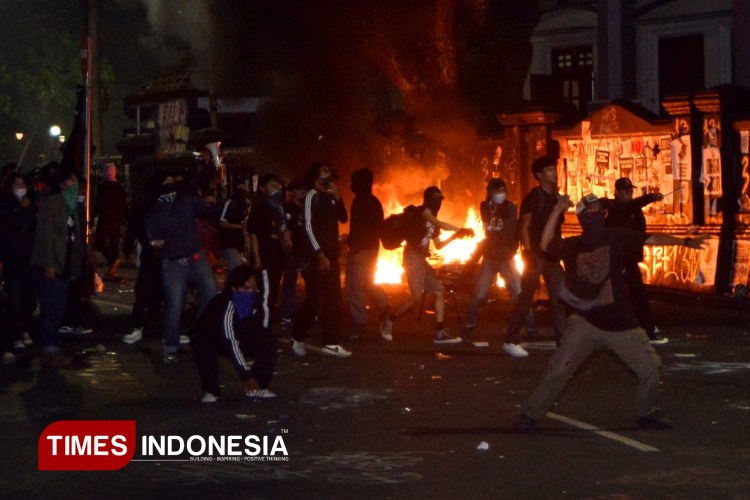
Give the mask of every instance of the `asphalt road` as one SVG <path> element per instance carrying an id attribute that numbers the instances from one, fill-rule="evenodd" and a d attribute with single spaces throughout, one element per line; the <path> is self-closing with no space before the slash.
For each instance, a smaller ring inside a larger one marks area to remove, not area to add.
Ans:
<path id="1" fill-rule="evenodd" d="M 271 387 L 279 396 L 274 401 L 247 400 L 227 359 L 221 365 L 224 396 L 214 405 L 200 404 L 200 385 L 188 351 L 182 353 L 176 366 L 161 363 L 158 324 L 135 347 L 122 344 L 132 297 L 132 280 L 119 285 L 108 283 L 104 293 L 94 298 L 98 325 L 93 335 L 65 338 L 64 346 L 79 357 L 75 370 L 41 370 L 36 359 L 28 366 L 0 368 L 0 497 L 5 498 L 155 498 L 159 497 L 304 498 L 750 498 L 750 335 L 742 304 L 663 293 L 653 294 L 657 323 L 671 342 L 657 348 L 662 358 L 663 409 L 677 423 L 673 431 L 640 430 L 634 425 L 633 397 L 636 381 L 627 368 L 608 352 L 597 352 L 575 375 L 557 405 L 535 434 L 518 434 L 513 428 L 513 419 L 540 376 L 555 346 L 550 341 L 529 344 L 530 358 L 519 361 L 501 353 L 501 337 L 511 306 L 502 295 L 483 310 L 480 327 L 471 340 L 489 342 L 489 347 L 476 347 L 470 342 L 437 348 L 431 343 L 432 316 L 426 312 L 418 322 L 416 313 L 395 325 L 393 343 L 382 343 L 374 331 L 360 340 L 344 343 L 354 354 L 350 359 L 333 359 L 310 351 L 305 359 L 293 356 L 281 330 L 277 373 Z M 136 419 L 138 435 L 237 435 L 282 436 L 288 451 L 288 462 L 134 461 L 121 470 L 109 472 L 43 472 L 37 470 L 37 441 L 46 424 L 62 419 Z M 447 323 L 455 334 L 461 330 L 452 303 L 448 304 Z M 402 287 L 387 288 L 396 301 L 404 297 Z M 463 315 L 467 296 L 459 292 L 459 310 Z M 539 324 L 549 324 L 544 310 L 539 310 Z"/>

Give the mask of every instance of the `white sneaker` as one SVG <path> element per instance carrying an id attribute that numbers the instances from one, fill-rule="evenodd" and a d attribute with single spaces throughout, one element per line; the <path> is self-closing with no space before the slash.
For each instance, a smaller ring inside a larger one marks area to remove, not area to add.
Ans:
<path id="1" fill-rule="evenodd" d="M 180 345 L 189 345 L 190 343 L 190 339 L 188 336 L 184 335 L 180 335 L 179 340 Z"/>
<path id="2" fill-rule="evenodd" d="M 245 395 L 250 398 L 264 399 L 275 398 L 276 394 L 271 391 L 267 389 L 261 389 L 249 390 L 245 389 Z"/>
<path id="3" fill-rule="evenodd" d="M 456 344 L 462 341 L 462 337 L 453 337 L 448 334 L 447 330 L 443 328 L 443 329 L 437 331 L 435 336 L 432 342 L 439 345 L 446 344 Z"/>
<path id="4" fill-rule="evenodd" d="M 299 341 L 292 339 L 292 349 L 294 354 L 300 357 L 304 357 L 306 354 L 305 342 Z"/>
<path id="5" fill-rule="evenodd" d="M 142 328 L 134 328 L 130 333 L 126 334 L 123 338 L 123 342 L 127 344 L 133 344 L 141 340 L 143 335 L 142 334 Z"/>
<path id="6" fill-rule="evenodd" d="M 71 326 L 66 325 L 64 326 L 59 327 L 58 332 L 62 334 L 69 334 L 74 332 L 74 328 Z"/>
<path id="7" fill-rule="evenodd" d="M 21 337 L 21 341 L 27 346 L 29 346 L 33 344 L 33 340 L 28 332 L 22 332 Z"/>
<path id="8" fill-rule="evenodd" d="M 508 343 L 503 343 L 503 350 L 510 355 L 517 358 L 523 358 L 528 357 L 528 353 L 520 344 Z"/>
<path id="9" fill-rule="evenodd" d="M 93 333 L 93 329 L 78 325 L 80 326 L 77 326 L 72 329 L 72 333 L 79 335 L 85 335 Z"/>
<path id="10" fill-rule="evenodd" d="M 28 346 L 21 340 L 16 340 L 13 345 L 14 350 L 19 350 L 24 349 Z"/>
<path id="11" fill-rule="evenodd" d="M 321 352 L 324 354 L 336 357 L 349 357 L 352 353 L 348 351 L 339 345 L 326 345 L 322 347 Z"/>
<path id="12" fill-rule="evenodd" d="M 381 338 L 389 342 L 393 340 L 392 331 L 393 325 L 393 321 L 389 318 L 387 318 L 380 323 L 380 328 Z"/>
<path id="13" fill-rule="evenodd" d="M 218 401 L 219 397 L 214 395 L 209 392 L 205 392 L 202 398 L 201 399 L 201 403 L 214 403 Z"/>

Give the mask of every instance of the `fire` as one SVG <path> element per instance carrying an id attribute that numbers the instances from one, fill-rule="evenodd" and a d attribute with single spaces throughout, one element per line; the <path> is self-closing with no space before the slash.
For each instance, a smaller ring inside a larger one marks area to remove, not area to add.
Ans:
<path id="1" fill-rule="evenodd" d="M 468 210 L 464 226 L 474 230 L 474 237 L 468 238 L 456 239 L 441 249 L 436 251 L 438 265 L 455 263 L 466 264 L 473 254 L 479 244 L 485 238 L 483 225 L 480 214 L 473 207 Z M 403 247 L 390 251 L 381 247 L 376 267 L 375 282 L 381 284 L 396 284 L 403 283 L 405 278 L 402 263 Z M 395 196 L 390 196 L 390 203 L 383 208 L 386 214 L 400 213 L 404 207 L 396 200 Z M 517 269 L 522 273 L 523 263 L 519 252 L 514 258 Z M 441 235 L 441 240 L 447 239 L 454 233 L 443 231 Z M 497 276 L 497 286 L 503 288 L 505 280 Z"/>

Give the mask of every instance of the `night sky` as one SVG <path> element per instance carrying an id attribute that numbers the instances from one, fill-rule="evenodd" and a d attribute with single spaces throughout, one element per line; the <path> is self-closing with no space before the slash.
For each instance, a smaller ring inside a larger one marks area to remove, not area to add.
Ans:
<path id="1" fill-rule="evenodd" d="M 116 153 L 114 144 L 129 123 L 122 112 L 122 98 L 160 70 L 189 59 L 206 86 L 214 88 L 219 95 L 262 95 L 274 97 L 273 104 L 265 110 L 259 137 L 259 154 L 270 168 L 282 170 L 323 157 L 347 163 L 368 161 L 378 143 L 372 139 L 380 119 L 396 111 L 415 117 L 418 129 L 440 142 L 462 141 L 465 134 L 477 134 L 501 108 L 519 100 L 530 50 L 527 38 L 537 13 L 510 0 L 418 1 L 253 1 L 235 2 L 212 0 L 100 0 L 100 53 L 103 63 L 105 141 L 99 152 Z M 66 77 L 48 82 L 60 94 L 46 103 L 37 98 L 48 90 L 35 86 L 22 93 L 15 81 L 0 80 L 0 96 L 9 96 L 0 124 L 4 132 L 14 128 L 35 129 L 42 136 L 52 120 L 68 130 L 72 120 L 65 111 L 72 108 L 78 67 L 76 46 L 84 24 L 84 4 L 62 7 L 57 0 L 5 0 L 6 12 L 17 13 L 0 21 L 3 34 L 0 63 L 25 70 L 32 81 L 52 59 Z"/>

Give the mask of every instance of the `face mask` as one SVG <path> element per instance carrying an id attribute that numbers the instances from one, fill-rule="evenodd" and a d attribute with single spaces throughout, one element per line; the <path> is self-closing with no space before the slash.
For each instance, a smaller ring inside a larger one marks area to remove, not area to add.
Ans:
<path id="1" fill-rule="evenodd" d="M 13 189 L 13 192 L 17 199 L 22 199 L 27 193 L 27 189 L 25 188 L 16 188 L 18 189 Z"/>
<path id="2" fill-rule="evenodd" d="M 582 227 L 584 238 L 597 240 L 605 234 L 605 214 L 602 212 L 593 212 L 585 211 L 578 215 L 578 220 Z"/>
<path id="3" fill-rule="evenodd" d="M 431 200 L 426 203 L 425 206 L 430 209 L 433 214 L 433 215 L 437 215 L 441 207 L 442 201 L 442 200 L 437 199 L 439 200 Z"/>
<path id="4" fill-rule="evenodd" d="M 498 194 L 494 194 L 492 197 L 492 201 L 496 204 L 501 204 L 505 201 L 506 197 L 506 193 L 500 193 Z"/>
<path id="5" fill-rule="evenodd" d="M 323 177 L 319 178 L 319 181 L 322 186 L 327 187 L 328 187 L 333 184 L 333 177 L 329 176 L 325 177 Z"/>
<path id="6" fill-rule="evenodd" d="M 69 213 L 72 213 L 74 210 L 77 202 L 79 190 L 78 184 L 70 185 L 67 189 L 60 191 L 65 201 Z"/>
<path id="7" fill-rule="evenodd" d="M 232 291 L 232 303 L 237 313 L 239 319 L 243 319 L 251 315 L 259 294 L 257 291 Z"/>

